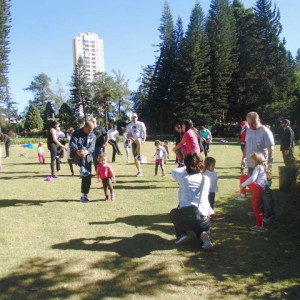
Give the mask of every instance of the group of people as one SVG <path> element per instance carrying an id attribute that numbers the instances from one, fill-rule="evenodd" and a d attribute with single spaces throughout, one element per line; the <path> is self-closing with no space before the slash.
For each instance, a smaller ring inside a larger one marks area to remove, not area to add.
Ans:
<path id="1" fill-rule="evenodd" d="M 112 162 L 115 161 L 116 154 L 122 155 L 118 145 L 118 141 L 119 133 L 113 123 L 107 132 L 102 126 L 97 125 L 96 118 L 92 118 L 91 120 L 86 122 L 83 127 L 76 131 L 72 128 L 68 129 L 67 135 L 68 141 L 68 146 L 59 138 L 60 132 L 59 124 L 56 120 L 51 123 L 47 138 L 47 146 L 50 152 L 50 158 L 51 178 L 59 178 L 56 172 L 60 170 L 59 163 L 59 149 L 67 150 L 67 156 L 72 175 L 74 175 L 74 165 L 79 166 L 79 171 L 82 177 L 81 184 L 81 202 L 89 202 L 88 195 L 91 184 L 92 164 L 94 167 L 98 181 L 102 181 L 105 196 L 105 200 L 115 200 L 115 196 L 112 183 L 116 181 L 114 173 L 111 166 L 107 161 L 107 156 L 105 152 L 105 147 L 110 144 L 113 150 L 112 155 Z M 142 145 L 145 141 L 146 137 L 146 128 L 144 123 L 138 120 L 138 116 L 134 113 L 131 117 L 131 122 L 126 126 L 124 146 L 128 156 L 129 148 L 132 149 L 134 160 L 137 170 L 136 176 L 143 176 L 141 168 L 141 153 Z M 38 153 L 40 163 L 44 162 L 42 146 L 43 145 L 39 144 Z"/>

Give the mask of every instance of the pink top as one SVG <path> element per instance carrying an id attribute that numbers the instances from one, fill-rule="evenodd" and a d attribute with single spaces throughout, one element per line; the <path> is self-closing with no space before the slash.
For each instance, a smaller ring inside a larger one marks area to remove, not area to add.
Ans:
<path id="1" fill-rule="evenodd" d="M 99 163 L 97 166 L 98 173 L 101 179 L 109 178 L 112 177 L 111 166 L 107 163 L 106 162 L 103 166 L 103 164 Z"/>
<path id="2" fill-rule="evenodd" d="M 191 128 L 186 132 L 184 133 L 183 138 L 185 139 L 186 143 L 186 147 L 187 153 L 191 153 L 191 152 L 199 154 L 200 153 L 200 149 L 197 137 L 193 129 Z"/>

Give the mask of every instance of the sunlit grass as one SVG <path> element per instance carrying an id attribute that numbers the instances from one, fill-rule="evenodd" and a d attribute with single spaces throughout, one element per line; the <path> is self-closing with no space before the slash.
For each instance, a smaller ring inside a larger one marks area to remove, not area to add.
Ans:
<path id="1" fill-rule="evenodd" d="M 299 208 L 299 195 L 278 192 L 278 166 L 282 165 L 281 156 L 277 146 L 274 167 L 274 189 L 277 200 L 277 220 L 267 227 L 266 233 L 259 234 L 248 231 L 255 219 L 245 216 L 252 203 L 233 201 L 239 186 L 238 180 L 241 151 L 238 145 L 212 144 L 210 154 L 217 159 L 217 170 L 219 177 L 219 192 L 216 197 L 216 210 L 219 216 L 212 226 L 215 250 L 209 253 L 203 252 L 194 238 L 179 246 L 174 245 L 174 231 L 168 217 L 169 211 L 177 205 L 177 186 L 169 173 L 175 166 L 173 153 L 166 167 L 167 177 L 154 177 L 154 164 L 152 160 L 155 150 L 153 142 L 146 142 L 143 148 L 143 155 L 147 156 L 149 162 L 143 166 L 144 177 L 135 177 L 136 170 L 133 164 L 127 164 L 125 155 L 119 156 L 113 166 L 117 179 L 115 186 L 116 202 L 105 202 L 103 190 L 93 177 L 89 204 L 80 204 L 80 180 L 79 176 L 71 177 L 68 165 L 63 163 L 60 178 L 49 182 L 45 181 L 50 169 L 49 164 L 39 166 L 36 151 L 15 146 L 11 149 L 11 159 L 3 161 L 3 169 L 0 174 L 0 216 L 1 224 L 0 241 L 1 247 L 0 266 L 0 299 L 110 299 L 114 298 L 143 299 L 299 299 L 300 256 L 299 251 L 299 219 L 294 219 Z M 29 154 L 27 158 L 18 156 L 25 152 Z"/>

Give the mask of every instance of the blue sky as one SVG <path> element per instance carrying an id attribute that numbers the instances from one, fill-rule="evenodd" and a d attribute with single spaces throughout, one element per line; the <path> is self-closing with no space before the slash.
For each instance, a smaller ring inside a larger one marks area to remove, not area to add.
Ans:
<path id="1" fill-rule="evenodd" d="M 165 0 L 11 0 L 12 26 L 10 36 L 10 83 L 12 98 L 19 103 L 18 107 L 21 112 L 33 97 L 31 92 L 22 90 L 29 86 L 34 77 L 42 72 L 48 75 L 52 80 L 53 88 L 58 78 L 62 84 L 65 90 L 69 92 L 69 85 L 73 71 L 72 39 L 83 32 L 96 32 L 104 41 L 105 71 L 111 75 L 113 70 L 120 70 L 129 81 L 130 90 L 135 90 L 138 85 L 137 80 L 141 72 L 141 67 L 154 63 L 155 47 L 159 42 L 159 34 L 158 30 Z M 300 46 L 299 32 L 300 26 L 300 0 L 277 0 L 271 2 L 280 8 L 283 30 L 282 37 L 286 38 L 286 48 L 291 51 L 294 57 Z M 185 29 L 189 21 L 190 14 L 196 0 L 168 0 L 175 22 L 179 15 L 181 16 Z M 203 10 L 206 15 L 209 9 L 210 0 L 199 0 Z M 255 6 L 256 0 L 243 0 L 245 7 Z"/>

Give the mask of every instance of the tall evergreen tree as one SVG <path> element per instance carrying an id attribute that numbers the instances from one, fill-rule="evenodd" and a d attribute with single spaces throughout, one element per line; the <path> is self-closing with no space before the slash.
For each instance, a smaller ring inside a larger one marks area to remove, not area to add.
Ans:
<path id="1" fill-rule="evenodd" d="M 77 64 L 76 64 L 74 72 L 72 76 L 71 81 L 70 97 L 74 108 L 74 112 L 75 116 L 79 118 L 80 120 L 87 121 L 88 115 L 89 106 L 91 103 L 91 89 L 86 76 L 84 63 L 82 57 L 79 57 Z"/>
<path id="2" fill-rule="evenodd" d="M 37 130 L 41 130 L 43 127 L 43 121 L 40 115 L 40 113 L 37 107 L 33 105 L 30 105 L 29 109 L 26 115 L 24 126 L 25 129 L 30 131 Z"/>
<path id="3" fill-rule="evenodd" d="M 75 128 L 79 127 L 79 124 L 77 124 L 75 116 L 73 114 L 72 110 L 68 104 L 67 103 L 63 103 L 59 110 L 59 115 L 58 115 L 61 128 L 66 129 L 69 127 L 73 127 Z"/>
<path id="4" fill-rule="evenodd" d="M 205 21 L 204 14 L 200 5 L 197 1 L 191 13 L 190 22 L 188 26 L 186 34 L 179 45 L 177 66 L 175 77 L 176 84 L 174 88 L 173 101 L 174 116 L 178 119 L 186 117 L 191 117 L 196 123 L 203 122 L 210 123 L 210 87 L 209 64 L 209 46 L 205 30 Z"/>
<path id="5" fill-rule="evenodd" d="M 51 117 L 55 116 L 55 112 L 50 101 L 49 100 L 46 104 L 45 110 L 44 111 L 42 117 L 44 124 L 44 128 L 46 128 L 47 127 L 49 122 L 48 123 L 49 118 L 53 118 Z"/>
<path id="6" fill-rule="evenodd" d="M 168 122 L 169 108 L 171 104 L 170 99 L 172 91 L 171 88 L 173 84 L 174 76 L 174 64 L 176 52 L 175 30 L 174 27 L 173 19 L 170 8 L 167 2 L 165 2 L 161 22 L 159 29 L 161 41 L 159 45 L 159 54 L 156 59 L 153 76 L 151 82 L 149 92 L 149 97 L 147 105 L 152 108 L 147 116 L 153 127 L 161 131 L 167 126 Z"/>
<path id="7" fill-rule="evenodd" d="M 231 7 L 229 4 L 229 0 L 212 0 L 210 7 L 207 24 L 207 30 L 210 46 L 210 52 L 211 62 L 210 67 L 212 98 L 212 104 L 211 115 L 213 119 L 221 121 L 225 119 L 228 109 L 229 86 L 232 79 L 232 75 L 237 66 L 236 47 L 236 38 L 234 20 Z"/>
<path id="8" fill-rule="evenodd" d="M 34 99 L 30 101 L 29 100 L 29 105 L 34 105 L 39 111 L 41 115 L 45 109 L 48 101 L 52 102 L 53 100 L 53 92 L 50 86 L 51 82 L 51 78 L 44 73 L 41 73 L 36 76 L 34 76 L 34 79 L 27 88 L 23 89 L 26 91 L 30 91 L 34 94 Z"/>

